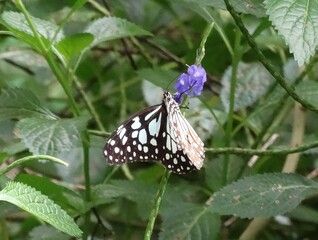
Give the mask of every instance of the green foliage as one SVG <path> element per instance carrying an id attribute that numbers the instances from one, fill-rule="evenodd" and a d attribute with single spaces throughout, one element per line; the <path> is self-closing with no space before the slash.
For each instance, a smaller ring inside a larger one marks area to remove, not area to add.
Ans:
<path id="1" fill-rule="evenodd" d="M 17 125 L 21 139 L 29 150 L 31 152 L 34 154 L 40 154 L 55 155 L 60 152 L 69 151 L 71 148 L 80 144 L 81 133 L 85 128 L 85 126 L 88 118 L 82 117 L 83 118 L 69 119 L 61 119 L 53 120 L 37 118 L 26 118 L 20 121 Z"/>
<path id="2" fill-rule="evenodd" d="M 261 97 L 265 94 L 269 86 L 273 83 L 273 79 L 271 76 L 261 64 L 257 63 L 246 64 L 241 62 L 238 66 L 237 75 L 238 73 L 237 82 L 235 97 L 235 103 L 234 110 L 237 111 L 252 105 Z M 220 95 L 224 108 L 228 111 L 230 99 L 229 100 L 231 81 L 231 73 L 232 69 L 230 66 L 225 72 L 222 79 L 222 84 L 223 86 Z"/>
<path id="3" fill-rule="evenodd" d="M 22 119 L 20 118 L 34 117 L 52 119 L 58 118 L 47 109 L 41 105 L 41 103 L 37 97 L 33 93 L 26 89 L 14 88 L 16 89 L 3 89 L 0 96 L 0 120 L 3 120 L 15 118 Z"/>
<path id="4" fill-rule="evenodd" d="M 156 86 L 158 86 L 164 89 L 167 87 L 167 81 L 164 79 L 175 79 L 178 77 L 178 73 L 174 71 L 161 69 L 162 68 L 151 68 L 153 69 L 147 68 L 142 69 L 138 70 L 138 75 L 143 79 L 148 81 L 152 83 Z"/>
<path id="5" fill-rule="evenodd" d="M 64 38 L 56 45 L 57 50 L 66 58 L 68 62 L 74 57 L 81 53 L 94 39 L 94 38 L 91 34 L 85 33 L 79 33 L 77 34 L 71 35 Z"/>
<path id="6" fill-rule="evenodd" d="M 16 30 L 16 35 L 17 33 L 22 32 L 32 36 L 34 36 L 34 34 L 25 17 L 22 13 L 14 12 L 8 11 L 10 12 L 3 12 L 2 15 L 2 19 L 7 27 L 9 27 Z M 31 21 L 33 22 L 35 28 L 39 34 L 46 39 L 52 41 L 57 42 L 61 40 L 65 36 L 59 31 L 58 30 L 58 26 L 51 22 L 36 18 L 35 17 L 31 17 Z"/>
<path id="7" fill-rule="evenodd" d="M 62 233 L 51 227 L 47 226 L 40 226 L 35 228 L 30 232 L 29 237 L 30 240 L 55 240 L 53 239 L 65 240 L 69 239 L 67 235 Z"/>
<path id="8" fill-rule="evenodd" d="M 307 82 L 302 82 L 297 86 L 296 91 L 297 93 L 302 95 L 304 98 L 305 99 L 310 102 L 314 105 L 318 107 L 318 100 L 316 96 L 317 96 L 318 88 L 318 83 L 314 81 L 305 81 Z"/>
<path id="9" fill-rule="evenodd" d="M 215 194 L 211 205 L 211 209 L 218 213 L 226 215 L 231 214 L 244 218 L 261 217 L 277 216 L 293 210 L 299 205 L 302 200 L 317 192 L 318 187 L 318 183 L 296 174 L 269 173 L 267 174 L 257 175 L 245 178 L 227 186 L 222 189 Z"/>
<path id="10" fill-rule="evenodd" d="M 207 208 L 203 206 L 198 206 L 193 204 L 185 203 L 180 203 L 175 207 L 171 208 L 167 208 L 162 215 L 163 217 L 162 230 L 158 238 L 163 240 L 184 239 L 218 239 L 218 235 L 220 230 L 221 224 L 219 215 L 214 214 Z"/>
<path id="11" fill-rule="evenodd" d="M 0 170 L 0 239 L 69 239 L 72 235 L 84 239 L 239 239 L 312 239 L 317 239 L 317 183 L 316 179 L 318 137 L 317 124 L 318 103 L 317 66 L 318 25 L 316 15 L 318 7 L 317 1 L 293 0 L 190 0 L 165 1 L 127 0 L 109 1 L 83 0 L 29 1 L 1 1 L 0 20 Z M 122 167 L 106 165 L 102 150 L 108 136 L 126 118 L 149 105 L 161 104 L 163 90 L 174 92 L 175 79 L 193 63 L 201 63 L 208 75 L 202 96 L 182 102 L 182 112 L 205 143 L 206 155 L 203 170 L 180 176 L 167 173 L 159 163 L 134 163 Z M 286 149 L 296 149 L 297 153 L 286 156 Z M 278 220 L 283 214 L 288 226 Z M 265 221 L 263 217 L 275 217 L 275 221 Z M 244 219 L 260 217 L 257 221 Z M 296 172 L 287 174 L 279 171 Z"/>
<path id="12" fill-rule="evenodd" d="M 138 26 L 123 19 L 118 18 L 114 17 L 106 17 L 95 20 L 90 24 L 89 24 L 84 31 L 85 32 L 92 34 L 94 36 L 94 40 L 90 47 L 92 47 L 102 42 L 116 39 L 125 37 L 143 35 L 152 35 L 152 34 L 139 27 Z"/>
<path id="13" fill-rule="evenodd" d="M 152 206 L 152 201 L 158 187 L 158 185 L 135 181 L 113 181 L 109 184 L 101 184 L 94 187 L 92 193 L 92 198 L 94 205 L 98 205 L 106 203 L 116 201 L 114 200 L 120 197 L 123 197 L 137 204 L 137 210 L 139 214 L 143 219 L 147 219 L 149 215 L 150 210 Z M 180 187 L 169 188 L 166 191 L 162 201 L 162 207 L 163 209 L 174 206 L 178 206 L 180 202 L 185 202 L 186 198 L 185 194 Z"/>
<path id="14" fill-rule="evenodd" d="M 318 4 L 316 1 L 302 0 L 298 0 L 296 5 L 294 0 L 266 0 L 265 3 L 269 17 L 278 31 L 284 38 L 299 65 L 303 65 L 305 61 L 308 62 L 311 56 L 313 56 L 318 45 L 317 39 L 318 37 L 317 31 L 318 25 L 318 21 L 315 17 Z"/>
<path id="15" fill-rule="evenodd" d="M 21 13 L 9 11 L 7 12 L 3 12 L 1 16 L 3 25 L 5 25 L 11 32 L 14 36 L 26 42 L 36 50 L 41 51 L 41 46 L 39 46 L 34 35 L 33 30 L 29 25 L 25 16 Z M 36 18 L 31 16 L 31 21 L 32 21 L 37 32 L 41 37 L 46 47 L 49 47 L 50 41 L 57 42 L 63 38 L 64 34 L 58 30 L 58 26 L 51 22 Z"/>
<path id="16" fill-rule="evenodd" d="M 82 232 L 81 231 L 70 216 L 67 215 L 65 211 L 44 195 L 32 188 L 26 185 L 16 182 L 9 182 L 5 188 L 0 191 L 0 200 L 9 202 L 17 206 L 34 215 L 44 221 L 49 223 L 59 230 L 69 234 L 73 236 L 80 236 Z"/>

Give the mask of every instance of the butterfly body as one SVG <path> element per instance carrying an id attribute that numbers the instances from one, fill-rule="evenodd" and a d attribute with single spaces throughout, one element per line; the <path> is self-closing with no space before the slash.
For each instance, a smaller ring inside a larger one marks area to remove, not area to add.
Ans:
<path id="1" fill-rule="evenodd" d="M 163 100 L 161 104 L 149 107 L 133 115 L 119 126 L 111 135 L 104 148 L 104 155 L 109 164 L 122 164 L 137 161 L 161 161 L 164 166 L 175 173 L 186 173 L 202 167 L 205 154 L 204 152 L 203 143 L 191 126 L 181 113 L 178 103 L 173 98 L 169 92 L 165 92 Z"/>

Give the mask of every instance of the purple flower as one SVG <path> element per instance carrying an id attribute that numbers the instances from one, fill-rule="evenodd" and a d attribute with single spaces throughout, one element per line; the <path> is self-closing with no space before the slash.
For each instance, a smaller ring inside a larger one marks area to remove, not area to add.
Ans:
<path id="1" fill-rule="evenodd" d="M 188 68 L 187 73 L 182 73 L 177 80 L 177 81 L 174 86 L 177 92 L 175 96 L 175 100 L 179 103 L 180 103 L 182 98 L 182 94 L 186 94 L 190 97 L 199 96 L 201 93 L 203 89 L 204 82 L 206 81 L 206 73 L 203 67 L 201 66 L 192 65 Z"/>

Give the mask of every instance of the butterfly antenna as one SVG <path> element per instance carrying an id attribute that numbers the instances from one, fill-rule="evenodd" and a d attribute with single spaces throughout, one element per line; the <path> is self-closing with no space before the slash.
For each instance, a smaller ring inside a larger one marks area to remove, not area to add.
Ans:
<path id="1" fill-rule="evenodd" d="M 175 81 L 177 81 L 175 80 L 179 77 L 177 76 L 171 80 L 168 84 L 165 90 L 165 91 L 169 91 L 168 90 L 171 84 Z"/>
<path id="2" fill-rule="evenodd" d="M 189 91 L 193 88 L 197 81 L 195 81 L 188 89 L 184 91 L 180 94 L 180 99 L 181 97 L 184 93 L 185 93 Z"/>

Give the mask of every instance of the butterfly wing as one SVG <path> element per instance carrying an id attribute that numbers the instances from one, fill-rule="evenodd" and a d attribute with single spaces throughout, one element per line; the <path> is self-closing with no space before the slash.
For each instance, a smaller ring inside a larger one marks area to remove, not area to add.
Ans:
<path id="1" fill-rule="evenodd" d="M 172 135 L 173 135 L 177 142 L 180 149 L 182 149 L 184 155 L 188 157 L 189 161 L 198 169 L 202 167 L 205 156 L 204 145 L 200 138 L 189 123 L 182 114 L 179 107 L 178 103 L 174 100 L 170 93 L 165 99 L 166 108 L 168 112 L 168 121 L 170 125 Z"/>
<path id="2" fill-rule="evenodd" d="M 123 164 L 128 162 L 141 161 L 148 161 L 159 160 L 163 155 L 161 151 L 159 151 L 161 139 L 159 135 L 162 119 L 165 117 L 162 113 L 162 104 L 146 108 L 140 112 L 136 113 L 118 127 L 110 136 L 104 148 L 104 156 L 109 164 Z"/>
<path id="3" fill-rule="evenodd" d="M 165 130 L 162 133 L 164 137 L 163 144 L 164 158 L 162 158 L 162 164 L 167 168 L 173 172 L 175 173 L 182 174 L 190 172 L 196 169 L 196 168 L 192 162 L 189 158 L 183 151 L 176 138 L 175 133 L 171 127 L 171 124 L 168 115 L 166 111 L 167 117 L 166 119 L 165 117 L 165 122 L 161 123 Z"/>
<path id="4" fill-rule="evenodd" d="M 175 102 L 170 93 L 165 93 L 162 104 L 149 107 L 140 112 L 136 113 L 118 127 L 111 135 L 104 148 L 104 156 L 109 164 L 122 164 L 137 161 L 161 161 L 164 166 L 173 172 L 180 174 L 189 172 L 195 169 L 200 169 L 203 163 L 204 153 L 202 142 L 190 125 L 180 112 L 179 105 Z M 188 135 L 190 136 L 183 136 L 183 134 Z M 199 144 L 197 148 L 195 144 Z M 194 149 L 190 148 L 194 145 Z M 197 156 L 199 153 L 200 157 Z"/>

